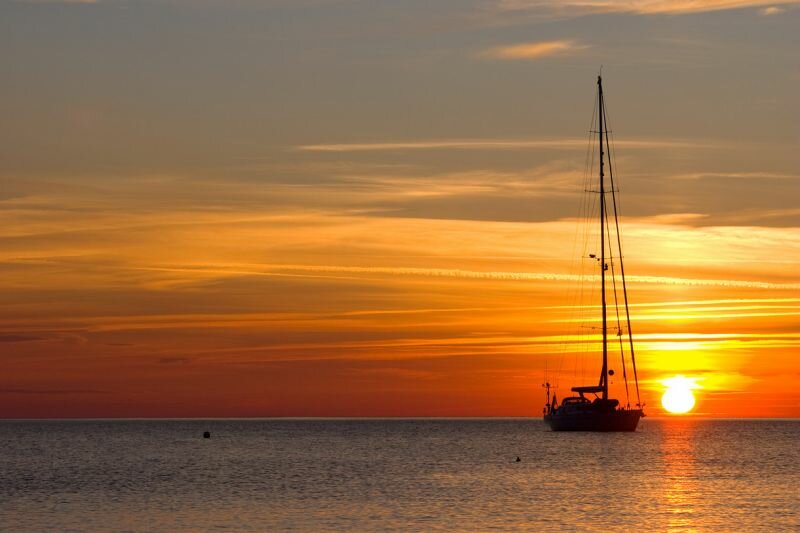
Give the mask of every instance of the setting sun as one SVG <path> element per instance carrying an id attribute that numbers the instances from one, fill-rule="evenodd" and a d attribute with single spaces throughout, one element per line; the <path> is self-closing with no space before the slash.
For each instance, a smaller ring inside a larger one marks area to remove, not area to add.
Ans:
<path id="1" fill-rule="evenodd" d="M 695 398 L 692 389 L 697 387 L 694 380 L 681 376 L 678 376 L 661 381 L 667 388 L 662 397 L 662 405 L 667 412 L 675 414 L 681 414 L 689 412 L 695 406 Z"/>

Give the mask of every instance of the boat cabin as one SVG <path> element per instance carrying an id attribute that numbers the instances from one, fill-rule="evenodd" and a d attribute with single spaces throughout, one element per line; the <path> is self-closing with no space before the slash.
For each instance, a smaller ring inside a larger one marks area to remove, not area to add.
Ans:
<path id="1" fill-rule="evenodd" d="M 557 410 L 561 414 L 585 412 L 610 412 L 615 411 L 618 407 L 619 401 L 615 399 L 607 399 L 597 398 L 590 400 L 580 393 L 580 395 L 571 397 L 564 398 L 560 406 L 554 406 L 554 410 Z M 577 387 L 572 389 L 574 390 L 581 387 Z"/>

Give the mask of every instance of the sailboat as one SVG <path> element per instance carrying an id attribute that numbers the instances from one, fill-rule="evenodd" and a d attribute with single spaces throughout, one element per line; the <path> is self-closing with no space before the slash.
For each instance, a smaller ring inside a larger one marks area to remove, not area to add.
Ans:
<path id="1" fill-rule="evenodd" d="M 628 300 L 628 295 L 622 258 L 616 194 L 611 157 L 602 82 L 602 76 L 597 77 L 597 129 L 591 132 L 597 134 L 599 145 L 599 186 L 597 192 L 599 196 L 599 252 L 588 255 L 600 271 L 600 291 L 602 326 L 602 363 L 597 384 L 571 387 L 571 391 L 577 394 L 562 399 L 559 405 L 555 393 L 551 396 L 551 384 L 545 383 L 547 399 L 544 409 L 544 420 L 553 431 L 599 431 L 608 432 L 635 431 L 640 420 L 644 415 L 643 406 L 640 401 Z M 628 380 L 624 350 L 629 349 L 637 401 L 632 407 L 628 401 L 624 406 L 619 400 L 609 397 L 609 378 L 614 375 L 614 370 L 609 368 L 609 342 L 608 289 L 609 279 L 612 285 L 614 308 L 618 326 L 616 331 L 622 357 L 623 371 L 627 396 Z M 617 296 L 617 280 L 621 281 L 622 303 Z M 620 318 L 620 303 L 624 304 L 624 323 Z M 607 181 L 605 161 L 608 156 L 609 177 Z M 609 215 L 613 215 L 613 226 Z M 627 343 L 622 339 L 627 336 Z"/>

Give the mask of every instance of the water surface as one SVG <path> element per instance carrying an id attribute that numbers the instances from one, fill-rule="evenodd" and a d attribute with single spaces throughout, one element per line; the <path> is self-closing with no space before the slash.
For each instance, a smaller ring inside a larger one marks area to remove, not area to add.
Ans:
<path id="1" fill-rule="evenodd" d="M 647 419 L 634 434 L 552 433 L 538 419 L 438 420 L 193 420 L 119 421 L 0 421 L 0 523 L 12 531 L 191 531 L 216 529 L 238 531 L 405 531 L 570 530 L 585 531 L 634 530 L 800 530 L 800 421 Z M 211 439 L 201 438 L 205 430 L 212 432 Z"/>

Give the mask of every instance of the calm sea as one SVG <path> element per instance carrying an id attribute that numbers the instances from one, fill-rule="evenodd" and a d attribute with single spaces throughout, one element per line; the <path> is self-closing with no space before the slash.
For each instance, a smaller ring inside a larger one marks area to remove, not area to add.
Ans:
<path id="1" fill-rule="evenodd" d="M 536 419 L 282 420 L 37 421 L 0 421 L 0 529 L 11 531 L 398 531 L 572 530 L 577 531 L 669 530 L 800 531 L 800 421 L 644 420 L 634 434 L 551 433 Z M 211 439 L 202 439 L 203 431 L 211 431 Z"/>

